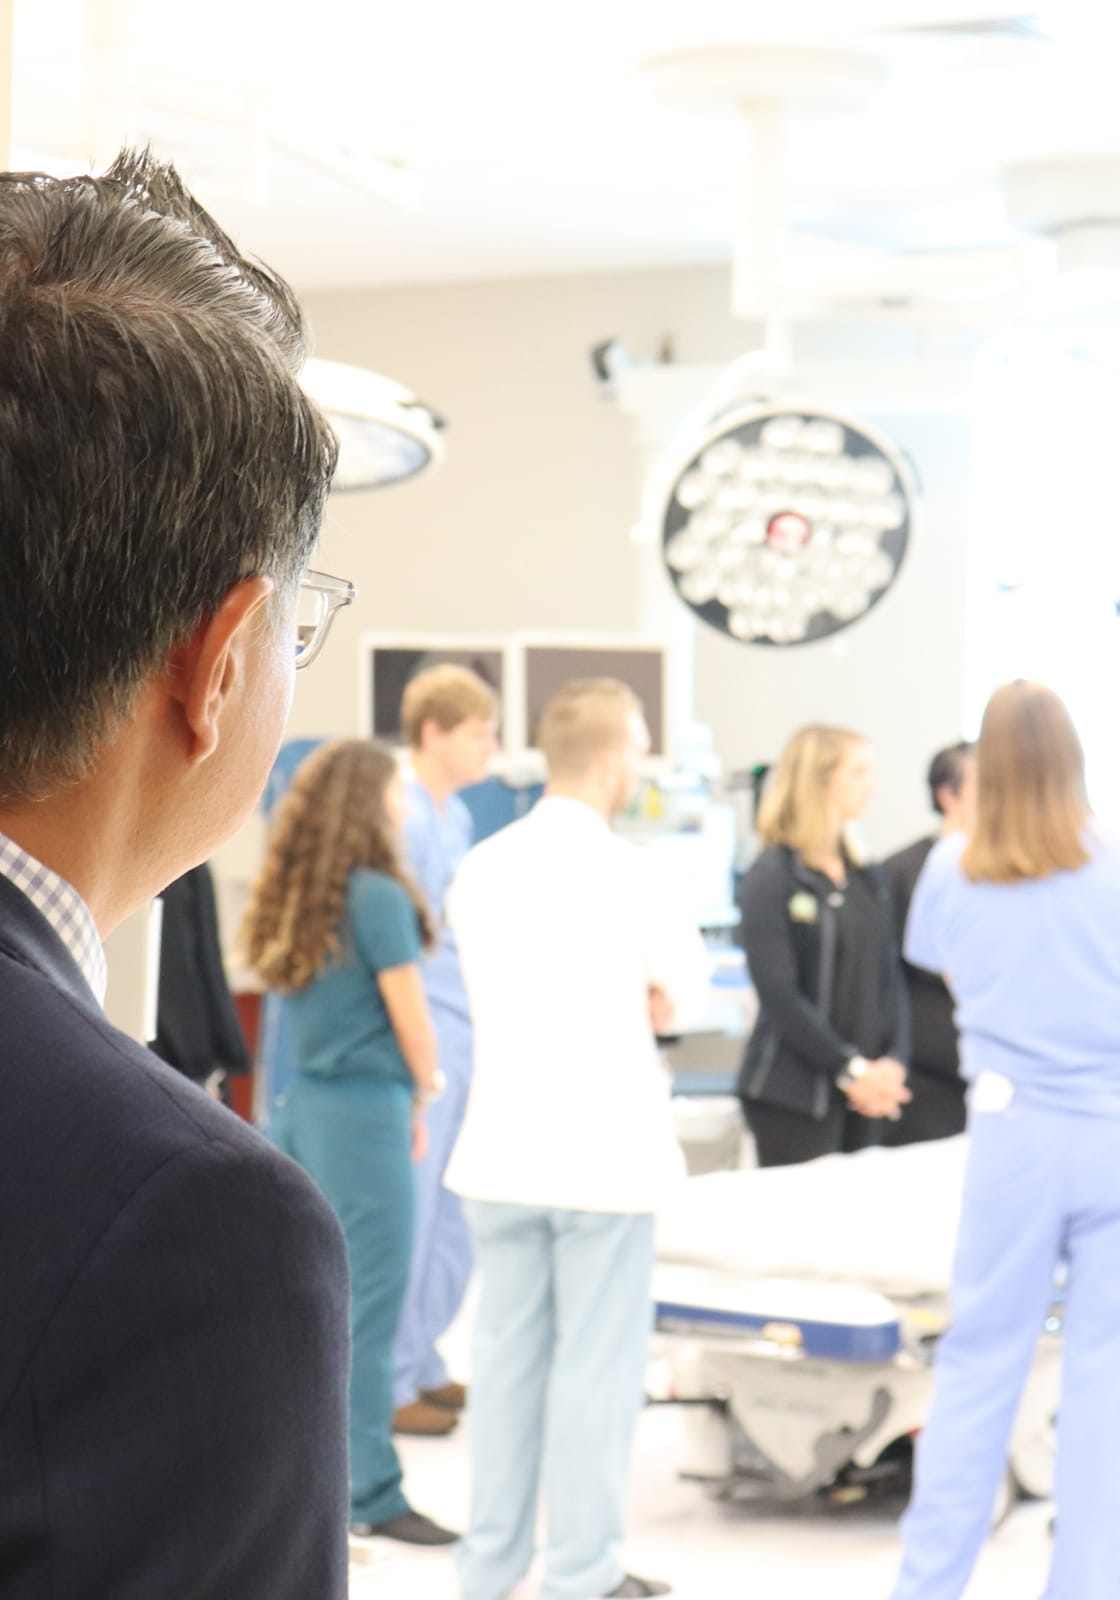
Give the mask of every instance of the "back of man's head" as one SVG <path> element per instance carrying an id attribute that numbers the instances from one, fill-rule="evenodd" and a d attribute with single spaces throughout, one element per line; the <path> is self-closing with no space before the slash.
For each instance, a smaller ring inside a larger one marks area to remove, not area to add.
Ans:
<path id="1" fill-rule="evenodd" d="M 489 722 L 496 716 L 497 705 L 494 693 L 483 679 L 471 669 L 449 663 L 429 667 L 412 678 L 404 693 L 401 710 L 402 732 L 412 750 L 420 750 L 424 741 L 424 728 L 432 723 L 443 733 L 449 733 L 472 717 Z"/>
<path id="2" fill-rule="evenodd" d="M 539 723 L 536 743 L 545 757 L 552 782 L 570 783 L 584 780 L 601 756 L 626 747 L 634 719 L 642 715 L 641 703 L 627 686 L 613 679 L 574 680 L 558 691 L 546 704 Z"/>
<path id="3" fill-rule="evenodd" d="M 45 796 L 82 777 L 111 733 L 126 719 L 140 686 L 176 643 L 189 639 L 239 580 L 262 573 L 285 589 L 305 564 L 317 532 L 337 449 L 330 429 L 295 381 L 305 345 L 302 317 L 291 290 L 264 267 L 246 260 L 184 188 L 173 168 L 125 151 L 102 178 L 55 179 L 39 174 L 0 173 L 0 791 L 0 806 Z"/>
<path id="4" fill-rule="evenodd" d="M 927 775 L 927 782 L 933 809 L 940 814 L 944 814 L 942 790 L 954 796 L 960 793 L 968 763 L 975 756 L 975 746 L 969 742 L 963 741 L 938 751 L 931 761 Z"/>

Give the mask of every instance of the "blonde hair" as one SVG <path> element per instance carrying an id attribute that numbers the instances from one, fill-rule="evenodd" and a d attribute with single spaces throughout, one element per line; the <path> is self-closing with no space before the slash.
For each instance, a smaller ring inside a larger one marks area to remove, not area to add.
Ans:
<path id="1" fill-rule="evenodd" d="M 584 776 L 599 755 L 622 746 L 626 740 L 630 716 L 643 714 L 641 703 L 630 688 L 615 679 L 574 680 L 561 688 L 546 704 L 538 725 L 535 742 L 545 757 L 552 778 L 578 778 Z"/>
<path id="2" fill-rule="evenodd" d="M 808 725 L 794 734 L 786 744 L 759 808 L 757 828 L 763 844 L 790 846 L 809 864 L 818 864 L 831 845 L 833 824 L 828 801 L 828 789 L 835 773 L 852 747 L 868 743 L 864 736 L 853 731 L 827 725 Z M 851 859 L 859 860 L 862 853 L 846 834 L 842 840 Z"/>
<path id="3" fill-rule="evenodd" d="M 976 818 L 962 857 L 962 871 L 973 881 L 1013 883 L 1080 868 L 1091 858 L 1083 836 L 1091 813 L 1086 792 L 1083 748 L 1066 706 L 1049 687 L 1018 679 L 997 689 L 987 703 L 977 750 Z"/>
<path id="4" fill-rule="evenodd" d="M 478 674 L 467 668 L 450 664 L 430 668 L 418 674 L 408 683 L 403 696 L 401 710 L 401 729 L 411 749 L 420 749 L 424 725 L 433 720 L 443 733 L 450 732 L 471 717 L 493 720 L 497 708 L 496 697 L 491 689 Z"/>
<path id="5" fill-rule="evenodd" d="M 392 751 L 370 740 L 347 740 L 324 744 L 302 762 L 277 810 L 264 861 L 240 932 L 244 962 L 270 987 L 287 993 L 304 989 L 341 950 L 349 876 L 355 868 L 365 868 L 385 874 L 400 883 L 415 907 L 422 944 L 431 946 L 435 926 L 426 902 L 402 863 L 398 843 L 385 806 L 385 793 L 399 769 Z"/>

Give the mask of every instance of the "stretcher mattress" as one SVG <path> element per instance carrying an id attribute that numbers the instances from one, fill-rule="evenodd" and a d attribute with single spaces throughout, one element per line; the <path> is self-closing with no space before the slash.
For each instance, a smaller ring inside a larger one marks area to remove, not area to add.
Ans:
<path id="1" fill-rule="evenodd" d="M 824 1280 L 855 1285 L 894 1297 L 944 1294 L 948 1288 L 963 1187 L 968 1138 L 964 1136 L 892 1150 L 874 1149 L 851 1155 L 830 1156 L 800 1166 L 718 1173 L 692 1178 L 678 1186 L 658 1220 L 658 1255 L 660 1261 L 707 1268 L 741 1278 Z"/>
<path id="2" fill-rule="evenodd" d="M 660 1266 L 655 1281 L 658 1329 L 697 1338 L 746 1341 L 777 1356 L 804 1357 L 854 1363 L 888 1363 L 898 1352 L 902 1344 L 898 1313 L 890 1301 L 881 1294 L 844 1284 L 760 1280 L 740 1281 L 709 1270 L 679 1266 Z"/>

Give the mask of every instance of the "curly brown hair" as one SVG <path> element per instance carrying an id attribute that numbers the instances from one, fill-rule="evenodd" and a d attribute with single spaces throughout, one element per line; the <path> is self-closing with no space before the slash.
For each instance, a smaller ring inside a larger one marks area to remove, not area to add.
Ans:
<path id="1" fill-rule="evenodd" d="M 401 885 L 415 908 L 423 946 L 430 950 L 436 933 L 433 915 L 402 859 L 399 843 L 385 806 L 386 791 L 399 769 L 393 751 L 371 740 L 336 740 L 318 748 L 302 762 L 277 810 L 265 857 L 240 933 L 245 963 L 271 988 L 290 993 L 307 987 L 342 950 L 348 882 L 352 871 L 363 868 L 383 873 Z"/>

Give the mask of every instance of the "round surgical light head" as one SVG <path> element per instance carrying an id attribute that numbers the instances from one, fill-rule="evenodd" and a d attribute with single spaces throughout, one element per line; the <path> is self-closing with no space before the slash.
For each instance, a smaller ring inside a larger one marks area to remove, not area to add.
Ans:
<path id="1" fill-rule="evenodd" d="M 906 464 L 891 444 L 866 425 L 834 414 L 792 407 L 751 407 L 722 414 L 681 446 L 660 475 L 659 514 L 665 564 L 680 598 L 706 622 L 743 643 L 786 646 L 825 638 L 856 622 L 881 599 L 896 579 L 910 539 L 915 493 Z"/>
<path id="2" fill-rule="evenodd" d="M 382 487 L 411 477 L 443 460 L 442 419 L 401 385 L 377 373 L 343 364 L 314 358 L 306 362 L 300 378 L 305 391 L 319 404 L 332 426 L 339 442 L 339 459 L 331 487 L 334 492 Z"/>

